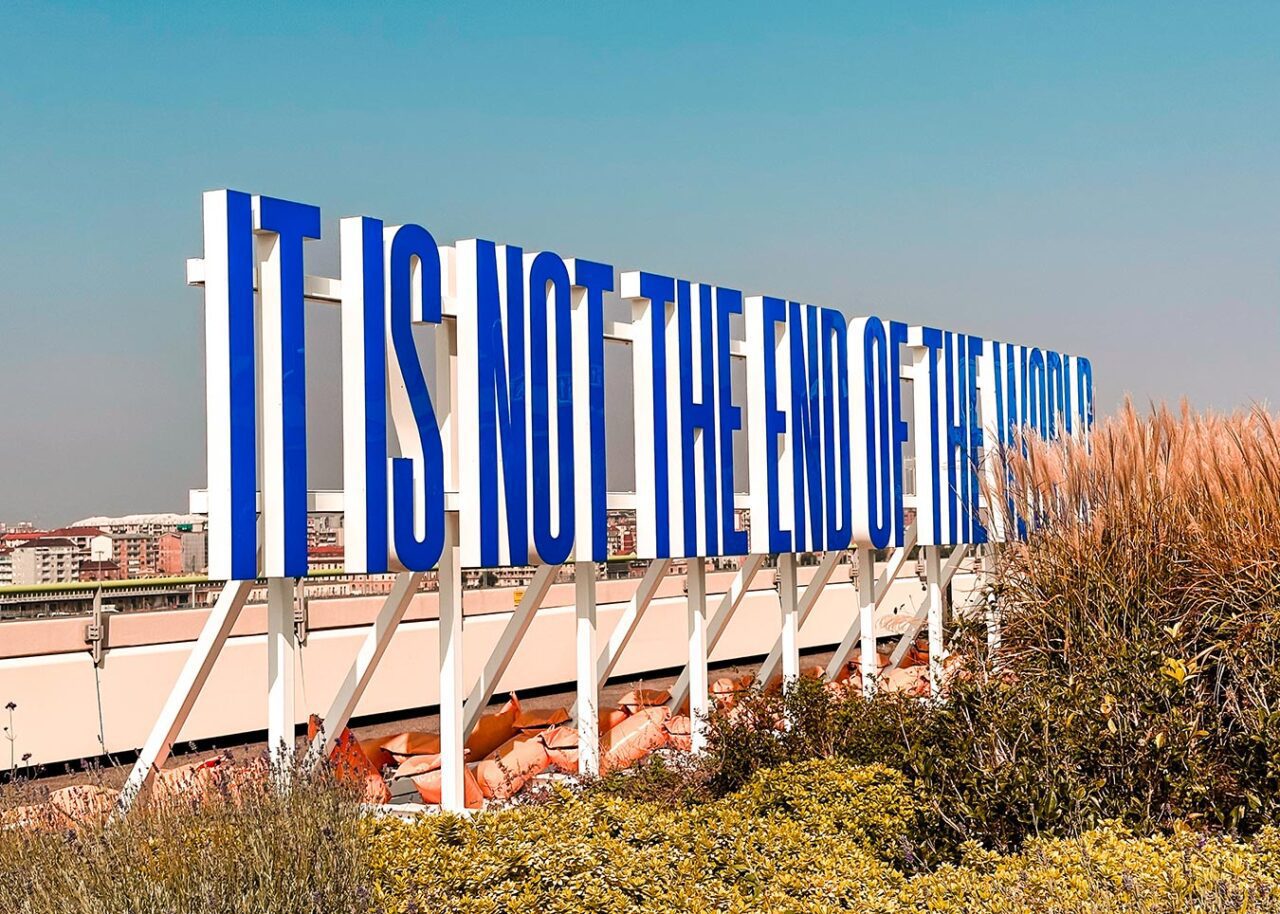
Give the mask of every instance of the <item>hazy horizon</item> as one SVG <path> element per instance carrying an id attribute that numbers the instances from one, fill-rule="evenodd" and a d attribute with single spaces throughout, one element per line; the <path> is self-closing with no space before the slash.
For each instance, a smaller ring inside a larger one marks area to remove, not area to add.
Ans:
<path id="1" fill-rule="evenodd" d="M 1100 416 L 1132 397 L 1226 410 L 1279 398 L 1280 296 L 1280 6 L 1126 3 L 1086 6 L 1015 3 L 871 8 L 831 3 L 785 14 L 776 6 L 573 6 L 436 10 L 388 2 L 372 12 L 326 3 L 265 8 L 237 3 L 153 12 L 146 5 L 8 4 L 0 14 L 3 199 L 0 210 L 1 521 L 57 525 L 94 515 L 187 510 L 187 490 L 204 486 L 202 292 L 184 286 L 184 258 L 201 256 L 200 192 L 226 186 L 320 205 L 326 238 L 308 249 L 310 271 L 336 276 L 336 219 L 354 213 L 425 224 L 441 243 L 476 236 L 880 316 L 1057 348 L 1092 358 Z M 321 436 L 336 434 L 336 311 L 309 310 L 311 416 Z M 336 448 L 313 454 L 313 489 L 338 485 Z"/>

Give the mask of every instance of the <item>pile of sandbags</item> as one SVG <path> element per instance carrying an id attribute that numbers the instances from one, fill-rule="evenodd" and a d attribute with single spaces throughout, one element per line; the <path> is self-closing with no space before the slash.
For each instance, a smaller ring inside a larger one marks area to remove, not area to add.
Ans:
<path id="1" fill-rule="evenodd" d="M 100 827 L 108 818 L 118 802 L 119 791 L 96 785 L 75 785 L 52 791 L 45 802 L 16 807 L 0 812 L 0 828 L 24 828 L 50 830 L 77 829 L 88 826 Z"/>
<path id="2" fill-rule="evenodd" d="M 541 775 L 554 771 L 568 776 L 579 774 L 580 738 L 567 708 L 524 709 L 514 694 L 500 709 L 482 716 L 467 741 L 464 789 L 468 808 L 479 808 L 485 800 L 509 800 Z M 621 697 L 617 707 L 603 708 L 598 715 L 602 775 L 632 766 L 656 750 L 668 746 L 688 751 L 693 726 L 688 716 L 669 712 L 670 692 L 663 689 L 636 688 Z M 432 733 L 401 733 L 380 739 L 355 741 L 369 763 L 385 771 L 391 784 L 410 780 L 424 804 L 439 804 L 441 795 L 439 738 Z M 724 694 L 738 693 L 750 683 L 732 679 Z"/>

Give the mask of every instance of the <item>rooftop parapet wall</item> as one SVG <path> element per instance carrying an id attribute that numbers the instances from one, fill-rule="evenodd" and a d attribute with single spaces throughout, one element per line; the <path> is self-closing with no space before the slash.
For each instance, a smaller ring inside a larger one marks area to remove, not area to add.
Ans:
<path id="1" fill-rule="evenodd" d="M 30 753 L 29 764 L 51 764 L 99 755 L 99 684 L 107 751 L 130 752 L 141 746 L 206 617 L 205 610 L 133 614 L 112 619 L 112 646 L 97 674 L 84 644 L 84 618 L 7 623 L 0 627 L 0 702 L 14 701 L 15 757 Z M 265 606 L 253 606 L 240 618 L 179 740 L 219 738 L 264 730 L 268 711 L 262 690 L 266 682 Z M 382 600 L 376 597 L 319 599 L 311 605 L 311 627 L 297 674 L 299 724 L 311 712 L 326 709 Z M 357 710 L 358 716 L 432 707 L 439 697 L 433 659 L 437 654 L 436 594 L 419 594 Z M 575 679 L 573 585 L 556 585 L 534 620 L 525 643 L 499 682 L 499 693 L 569 683 Z M 686 611 L 683 576 L 669 576 L 643 618 L 614 675 L 637 678 L 648 672 L 682 666 L 687 657 L 684 639 L 671 634 L 685 631 Z M 770 650 L 779 632 L 779 605 L 770 569 L 761 571 L 711 658 L 714 663 L 762 655 Z M 467 591 L 463 678 L 470 686 L 493 650 L 513 608 L 512 590 Z M 856 610 L 856 594 L 843 566 L 823 593 L 800 634 L 801 647 L 814 648 L 839 642 Z M 599 638 L 607 639 L 637 584 L 636 580 L 600 581 Z M 893 631 L 893 608 L 918 606 L 923 591 L 917 578 L 898 579 L 877 625 L 883 633 Z M 709 607 L 713 612 L 732 573 L 709 574 Z M 956 580 L 957 605 L 966 599 L 975 579 L 968 576 Z M 802 568 L 800 580 L 806 582 L 814 569 Z"/>

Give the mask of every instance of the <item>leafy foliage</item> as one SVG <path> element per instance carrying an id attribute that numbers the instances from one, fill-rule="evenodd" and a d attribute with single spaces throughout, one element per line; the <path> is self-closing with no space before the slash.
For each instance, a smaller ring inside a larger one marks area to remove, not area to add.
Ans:
<path id="1" fill-rule="evenodd" d="M 788 765 L 756 774 L 740 792 L 686 808 L 620 799 L 597 791 L 473 817 L 427 817 L 411 823 L 384 820 L 371 826 L 377 903 L 388 911 L 509 912 L 523 911 L 690 912 L 819 912 L 851 910 L 873 914 L 916 912 L 1168 912 L 1280 912 L 1280 835 L 1269 830 L 1247 844 L 1185 832 L 1142 840 L 1111 825 L 1073 839 L 1036 839 L 1016 855 L 1002 856 L 969 845 L 963 862 L 909 878 L 892 864 L 906 835 L 917 824 L 915 802 L 902 776 L 880 766 L 858 767 L 837 759 Z"/>

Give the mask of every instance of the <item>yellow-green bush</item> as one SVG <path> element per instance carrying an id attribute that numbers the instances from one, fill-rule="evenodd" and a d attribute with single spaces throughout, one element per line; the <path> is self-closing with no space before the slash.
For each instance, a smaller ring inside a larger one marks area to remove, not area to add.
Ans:
<path id="1" fill-rule="evenodd" d="M 581 796 L 563 794 L 542 805 L 524 806 L 469 818 L 427 817 L 410 824 L 387 820 L 370 826 L 376 900 L 392 911 L 750 911 L 798 905 L 808 910 L 860 908 L 871 900 L 868 893 L 896 885 L 902 877 L 883 859 L 906 834 L 915 809 L 900 774 L 880 767 L 858 768 L 835 760 L 787 766 L 761 775 L 738 794 L 692 808 L 674 808 L 591 793 Z"/>
<path id="2" fill-rule="evenodd" d="M 409 823 L 387 820 L 369 824 L 375 907 L 394 912 L 653 912 L 857 911 L 865 914 L 1063 912 L 1280 912 L 1280 832 L 1266 831 L 1247 844 L 1185 832 L 1141 840 L 1115 826 L 1092 831 L 1077 839 L 1032 840 L 1019 854 L 1004 856 L 970 847 L 963 863 L 909 878 L 893 865 L 897 844 L 915 821 L 916 805 L 900 775 L 875 765 L 864 769 L 829 759 L 761 772 L 739 792 L 699 806 L 673 807 L 590 793 L 472 817 L 428 817 Z"/>
<path id="3" fill-rule="evenodd" d="M 1141 840 L 1115 826 L 1090 831 L 1077 839 L 1033 839 L 1018 855 L 977 854 L 982 859 L 971 866 L 947 866 L 904 883 L 894 899 L 870 911 L 947 911 L 1001 914 L 1032 912 L 1039 914 L 1114 914 L 1169 912 L 1272 912 L 1280 910 L 1280 834 L 1268 829 L 1247 844 L 1185 832 Z"/>
<path id="4" fill-rule="evenodd" d="M 260 914 L 488 914 L 597 911 L 621 914 L 693 914 L 765 912 L 892 914 L 951 912 L 958 914 L 1182 914 L 1280 914 L 1280 830 L 1264 830 L 1246 843 L 1182 830 L 1164 837 L 1138 838 L 1114 826 L 1088 832 L 1078 839 L 1034 839 L 1013 856 L 967 846 L 960 863 L 912 877 L 897 863 L 902 847 L 926 825 L 904 776 L 885 768 L 824 759 L 759 772 L 738 791 L 713 802 L 687 805 L 641 801 L 590 791 L 575 795 L 563 790 L 545 801 L 471 816 L 426 815 L 411 821 L 368 818 L 349 795 L 327 781 L 300 782 L 283 798 L 265 788 L 240 794 L 239 800 L 155 806 L 110 827 L 61 833 L 0 830 L 0 911 L 33 914 L 207 914 L 241 912 Z"/>

